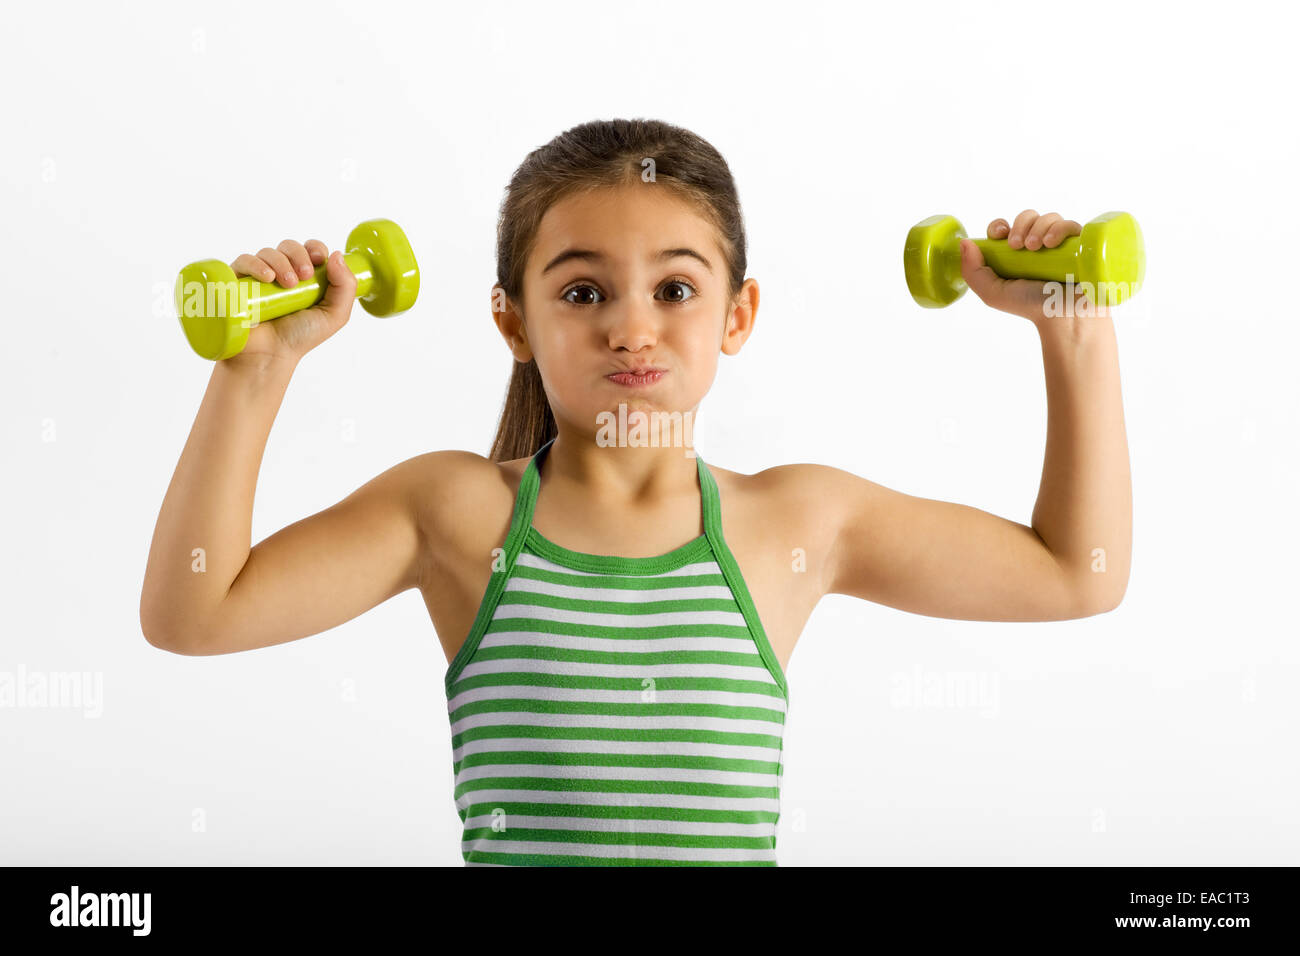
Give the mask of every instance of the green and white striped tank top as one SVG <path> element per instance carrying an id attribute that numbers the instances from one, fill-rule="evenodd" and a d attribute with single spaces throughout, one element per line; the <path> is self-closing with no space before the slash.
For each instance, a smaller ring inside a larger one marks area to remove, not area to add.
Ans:
<path id="1" fill-rule="evenodd" d="M 782 767 L 783 731 L 788 702 L 786 681 L 722 531 L 717 484 L 697 453 L 705 534 L 671 551 L 648 559 L 595 555 L 569 550 L 542 536 L 532 525 L 541 461 L 554 439 L 537 450 L 522 476 L 507 537 L 469 635 L 446 672 L 457 810 L 464 824 L 462 852 L 467 865 L 774 865 Z"/>

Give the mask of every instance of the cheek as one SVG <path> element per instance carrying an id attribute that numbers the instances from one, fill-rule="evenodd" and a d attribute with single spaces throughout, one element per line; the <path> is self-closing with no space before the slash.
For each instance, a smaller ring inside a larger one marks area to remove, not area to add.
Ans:
<path id="1" fill-rule="evenodd" d="M 586 341 L 591 331 L 566 317 L 549 315 L 537 316 L 532 325 L 534 350 L 548 356 L 553 355 L 561 358 L 572 352 Z"/>
<path id="2" fill-rule="evenodd" d="M 690 321 L 681 325 L 677 331 L 682 348 L 689 350 L 689 354 L 698 359 L 703 359 L 719 351 L 723 335 L 724 318 L 710 313 L 691 316 Z"/>

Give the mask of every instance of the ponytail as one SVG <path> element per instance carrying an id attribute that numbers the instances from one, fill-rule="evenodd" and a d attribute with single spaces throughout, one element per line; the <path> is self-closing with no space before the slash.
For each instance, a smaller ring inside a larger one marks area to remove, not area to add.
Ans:
<path id="1" fill-rule="evenodd" d="M 527 363 L 513 362 L 513 368 L 496 436 L 488 457 L 495 462 L 508 461 L 531 456 L 544 444 L 559 433 L 549 404 L 535 360 L 530 359 Z"/>

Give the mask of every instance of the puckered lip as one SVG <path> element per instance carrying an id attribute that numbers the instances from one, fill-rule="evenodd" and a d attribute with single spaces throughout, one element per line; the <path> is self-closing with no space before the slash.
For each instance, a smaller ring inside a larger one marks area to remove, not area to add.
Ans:
<path id="1" fill-rule="evenodd" d="M 644 374 L 652 372 L 662 372 L 667 370 L 657 365 L 647 364 L 639 365 L 619 366 L 607 374 L 607 376 L 621 374 Z"/>

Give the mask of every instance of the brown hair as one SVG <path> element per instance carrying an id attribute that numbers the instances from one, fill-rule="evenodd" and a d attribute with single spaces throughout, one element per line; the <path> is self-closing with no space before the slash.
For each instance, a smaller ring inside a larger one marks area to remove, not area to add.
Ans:
<path id="1" fill-rule="evenodd" d="M 660 121 L 647 119 L 591 121 L 571 128 L 528 154 L 512 176 L 501 205 L 497 231 L 497 284 L 515 306 L 522 308 L 524 270 L 543 216 L 552 205 L 571 194 L 642 181 L 644 169 L 653 169 L 653 180 L 694 205 L 717 229 L 728 272 L 728 298 L 734 298 L 743 284 L 746 267 L 746 244 L 742 214 L 735 184 L 727 163 L 713 146 L 691 131 Z M 513 369 L 496 435 L 488 458 L 497 462 L 530 456 L 558 433 L 535 359 L 523 364 L 512 359 Z"/>

